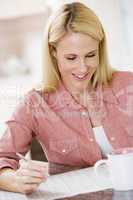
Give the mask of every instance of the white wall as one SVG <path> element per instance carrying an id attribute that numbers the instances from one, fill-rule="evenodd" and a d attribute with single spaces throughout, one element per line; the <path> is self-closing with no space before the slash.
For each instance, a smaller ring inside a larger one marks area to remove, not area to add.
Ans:
<path id="1" fill-rule="evenodd" d="M 0 19 L 5 18 L 20 16 L 23 16 L 29 14 L 29 15 L 34 13 L 43 12 L 45 10 L 47 2 L 46 0 L 0 0 Z"/>
<path id="2" fill-rule="evenodd" d="M 133 1 L 131 0 L 119 0 L 120 2 L 121 17 L 122 29 L 122 33 L 123 41 L 122 39 L 124 46 L 125 52 L 124 56 L 126 64 L 127 67 L 124 67 L 126 68 L 128 67 L 132 72 L 133 70 Z"/>

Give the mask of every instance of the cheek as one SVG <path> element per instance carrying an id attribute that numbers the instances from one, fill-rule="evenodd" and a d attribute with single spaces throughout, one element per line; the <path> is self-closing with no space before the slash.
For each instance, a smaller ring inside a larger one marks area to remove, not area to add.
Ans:
<path id="1" fill-rule="evenodd" d="M 99 60 L 95 60 L 97 59 L 93 60 L 89 63 L 88 67 L 89 65 L 89 71 L 92 73 L 94 73 L 97 69 L 99 66 Z"/>
<path id="2" fill-rule="evenodd" d="M 73 69 L 72 65 L 66 61 L 65 60 L 62 60 L 58 61 L 58 67 L 61 74 L 68 73 L 72 71 Z"/>
<path id="3" fill-rule="evenodd" d="M 91 67 L 97 68 L 99 64 L 99 57 L 98 56 L 95 58 L 89 59 L 87 62 L 88 66 L 93 66 Z"/>

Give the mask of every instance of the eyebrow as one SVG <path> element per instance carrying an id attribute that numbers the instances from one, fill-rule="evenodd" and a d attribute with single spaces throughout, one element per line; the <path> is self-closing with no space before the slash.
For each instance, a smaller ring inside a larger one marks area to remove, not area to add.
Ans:
<path id="1" fill-rule="evenodd" d="M 98 51 L 98 49 L 94 49 L 96 50 L 93 50 L 87 53 L 86 55 L 94 53 Z M 70 55 L 71 56 L 75 56 L 77 54 L 69 53 L 67 54 L 63 54 L 66 56 Z"/>

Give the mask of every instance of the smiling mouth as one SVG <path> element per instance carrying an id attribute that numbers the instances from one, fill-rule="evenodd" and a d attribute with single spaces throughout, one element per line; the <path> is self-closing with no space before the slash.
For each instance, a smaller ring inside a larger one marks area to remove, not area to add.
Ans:
<path id="1" fill-rule="evenodd" d="M 89 73 L 89 71 L 87 74 L 81 75 L 72 74 L 76 80 L 85 80 L 87 77 Z"/>

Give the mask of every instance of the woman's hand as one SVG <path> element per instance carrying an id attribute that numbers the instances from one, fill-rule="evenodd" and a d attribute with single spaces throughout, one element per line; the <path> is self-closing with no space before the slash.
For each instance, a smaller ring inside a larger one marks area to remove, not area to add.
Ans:
<path id="1" fill-rule="evenodd" d="M 48 163 L 39 161 L 29 160 L 28 161 L 20 160 L 20 165 L 19 169 L 15 171 L 11 169 L 5 169 L 1 170 L 0 179 L 0 188 L 8 191 L 17 192 L 25 194 L 29 194 L 36 190 L 37 188 L 40 184 L 41 183 L 47 180 L 48 174 Z"/>
<path id="2" fill-rule="evenodd" d="M 41 183 L 47 179 L 48 175 L 48 164 L 49 163 L 45 162 L 30 160 L 26 161 L 22 160 L 20 160 L 20 167 L 15 173 L 16 180 L 15 182 L 17 183 L 16 186 L 17 191 L 21 193 L 25 193 L 26 194 L 31 193 L 37 189 L 37 188 L 40 184 Z"/>

